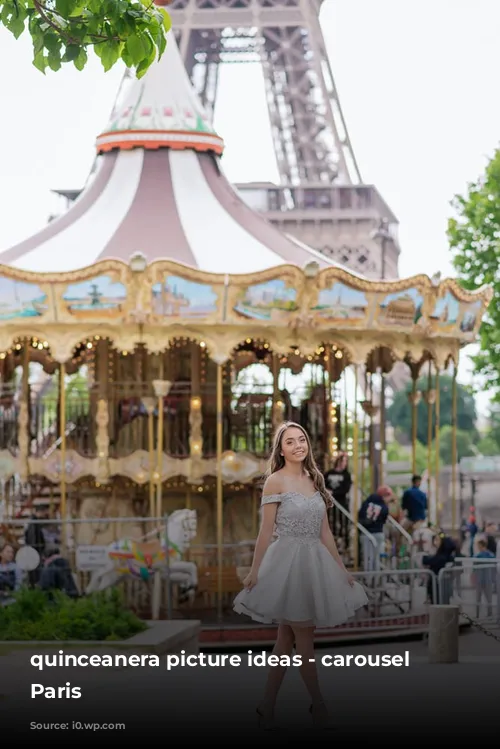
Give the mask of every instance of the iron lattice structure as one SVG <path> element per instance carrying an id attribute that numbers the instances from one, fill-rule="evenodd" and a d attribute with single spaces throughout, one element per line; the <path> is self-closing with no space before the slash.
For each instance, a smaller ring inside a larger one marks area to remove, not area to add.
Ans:
<path id="1" fill-rule="evenodd" d="M 206 108 L 213 112 L 217 97 L 221 64 L 257 62 L 262 65 L 266 87 L 266 96 L 275 154 L 280 177 L 280 185 L 266 183 L 238 184 L 237 188 L 250 205 L 262 211 L 274 225 L 345 265 L 372 278 L 397 277 L 399 249 L 396 234 L 397 219 L 374 186 L 363 183 L 346 124 L 320 24 L 320 11 L 324 0 L 173 0 L 169 8 L 184 64 Z"/>

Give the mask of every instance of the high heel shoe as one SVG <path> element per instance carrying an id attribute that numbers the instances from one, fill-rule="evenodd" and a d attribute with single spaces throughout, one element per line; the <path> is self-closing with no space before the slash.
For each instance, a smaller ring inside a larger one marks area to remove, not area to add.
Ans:
<path id="1" fill-rule="evenodd" d="M 258 718 L 258 726 L 263 730 L 275 730 L 276 726 L 275 727 L 274 717 L 269 717 L 264 715 L 259 707 L 257 706 L 256 711 Z"/>
<path id="2" fill-rule="evenodd" d="M 325 712 L 320 716 L 314 715 L 314 705 L 310 704 L 309 712 L 316 727 L 325 730 L 335 730 L 335 725 L 334 725 L 330 716 L 325 707 Z"/>

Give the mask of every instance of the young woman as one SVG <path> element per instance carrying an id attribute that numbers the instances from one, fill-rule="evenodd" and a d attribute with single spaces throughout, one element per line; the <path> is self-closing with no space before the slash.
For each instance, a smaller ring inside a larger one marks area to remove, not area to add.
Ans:
<path id="1" fill-rule="evenodd" d="M 272 654 L 289 657 L 295 644 L 297 655 L 301 657 L 301 674 L 312 700 L 310 712 L 315 723 L 327 729 L 331 726 L 319 685 L 314 656 L 314 628 L 336 626 L 347 620 L 369 601 L 364 590 L 344 568 L 328 523 L 327 512 L 331 499 L 325 487 L 324 479 L 315 462 L 307 432 L 297 424 L 288 422 L 281 425 L 276 434 L 269 465 L 268 476 L 263 489 L 261 526 L 255 549 L 251 570 L 244 582 L 244 589 L 234 600 L 234 610 L 263 623 L 279 623 L 277 640 Z M 262 727 L 272 729 L 276 701 L 287 667 L 271 667 L 264 697 L 257 711 Z M 273 541 L 275 525 L 278 539 Z"/>

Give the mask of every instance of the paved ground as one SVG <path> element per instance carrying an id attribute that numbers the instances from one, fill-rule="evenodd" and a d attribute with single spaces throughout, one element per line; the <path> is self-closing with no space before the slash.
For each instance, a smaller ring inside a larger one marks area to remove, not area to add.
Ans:
<path id="1" fill-rule="evenodd" d="M 31 723 L 38 721 L 46 725 L 53 722 L 125 723 L 128 739 L 138 733 L 143 738 L 182 731 L 184 737 L 209 739 L 234 734 L 251 739 L 256 735 L 255 708 L 261 695 L 267 669 L 247 666 L 216 668 L 184 668 L 169 672 L 163 662 L 159 668 L 112 669 L 108 668 L 50 668 L 41 673 L 29 665 L 31 653 L 23 652 L 0 658 L 1 681 L 0 718 L 13 734 L 28 731 L 33 739 L 35 729 L 29 727 Z M 429 727 L 450 737 L 455 729 L 457 737 L 477 725 L 497 735 L 500 663 L 500 643 L 472 630 L 460 637 L 460 664 L 432 665 L 428 663 L 426 641 L 347 645 L 317 651 L 317 663 L 325 655 L 370 654 L 409 655 L 410 667 L 320 667 L 322 686 L 339 731 L 343 736 L 366 735 L 382 730 L 410 736 L 428 736 Z M 280 696 L 278 719 L 283 737 L 310 735 L 311 725 L 308 709 L 309 701 L 297 668 L 288 671 Z M 81 686 L 83 695 L 81 700 L 30 698 L 30 684 Z M 92 730 L 92 743 L 109 737 L 109 731 Z"/>

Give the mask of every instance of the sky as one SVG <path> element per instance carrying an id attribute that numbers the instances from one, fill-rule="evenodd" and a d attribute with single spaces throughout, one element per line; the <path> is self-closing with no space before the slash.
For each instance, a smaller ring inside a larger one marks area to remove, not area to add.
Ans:
<path id="1" fill-rule="evenodd" d="M 325 0 L 321 17 L 326 44 L 346 121 L 364 182 L 375 184 L 400 220 L 399 238 L 402 250 L 399 269 L 401 277 L 419 273 L 453 275 L 446 239 L 446 223 L 452 212 L 450 201 L 479 176 L 500 141 L 500 116 L 498 40 L 500 25 L 500 1 L 488 0 Z M 49 214 L 61 207 L 50 189 L 79 187 L 84 184 L 94 158 L 94 139 L 106 126 L 123 72 L 119 65 L 105 75 L 96 59 L 81 74 L 69 66 L 54 74 L 41 75 L 31 64 L 30 38 L 15 39 L 0 27 L 1 110 L 0 127 L 1 158 L 0 177 L 0 250 L 34 233 L 46 223 Z M 262 77 L 257 66 L 232 65 L 224 68 L 214 123 L 226 142 L 224 169 L 234 182 L 276 180 L 277 175 L 267 117 Z M 460 379 L 467 379 L 470 365 L 464 356 Z M 481 409 L 487 401 L 484 394 L 477 403 Z"/>

